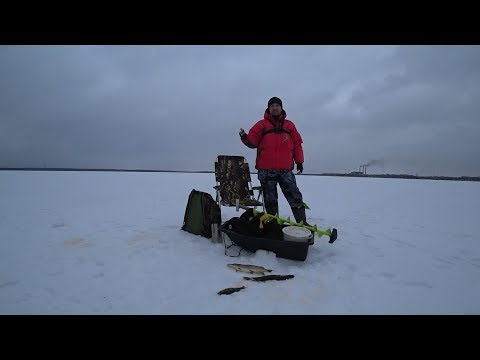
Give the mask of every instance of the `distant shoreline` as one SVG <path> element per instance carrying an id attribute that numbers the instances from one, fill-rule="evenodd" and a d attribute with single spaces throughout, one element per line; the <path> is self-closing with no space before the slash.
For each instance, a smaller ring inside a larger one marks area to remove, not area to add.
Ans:
<path id="1" fill-rule="evenodd" d="M 362 174 L 340 173 L 331 173 L 309 174 L 302 174 L 305 176 L 332 176 L 349 177 L 372 178 L 389 178 L 412 179 L 435 180 L 466 181 L 480 181 L 480 177 L 462 176 L 458 177 L 446 176 L 420 176 L 405 174 Z M 182 173 L 214 173 L 214 171 L 191 171 L 169 170 L 157 170 L 135 169 L 113 169 L 65 168 L 37 168 L 19 167 L 17 168 L 0 168 L 0 171 L 75 171 L 90 171 L 113 172 L 159 172 Z"/>

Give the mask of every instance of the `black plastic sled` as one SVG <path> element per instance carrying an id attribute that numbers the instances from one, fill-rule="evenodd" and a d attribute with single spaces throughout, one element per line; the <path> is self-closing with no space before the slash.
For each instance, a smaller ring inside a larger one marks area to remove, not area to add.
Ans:
<path id="1" fill-rule="evenodd" d="M 306 260 L 308 253 L 309 246 L 314 245 L 314 236 L 307 241 L 297 241 L 283 240 L 283 233 L 277 233 L 276 238 L 260 237 L 242 234 L 232 230 L 227 222 L 220 226 L 219 231 L 227 235 L 234 244 L 253 253 L 260 249 L 274 252 L 277 257 L 293 260 L 302 261 Z"/>

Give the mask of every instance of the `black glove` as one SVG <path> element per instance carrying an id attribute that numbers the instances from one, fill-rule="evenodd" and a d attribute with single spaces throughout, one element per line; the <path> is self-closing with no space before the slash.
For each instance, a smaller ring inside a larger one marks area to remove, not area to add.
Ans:
<path id="1" fill-rule="evenodd" d="M 303 173 L 303 163 L 297 163 L 297 173 L 300 172 L 298 173 Z"/>

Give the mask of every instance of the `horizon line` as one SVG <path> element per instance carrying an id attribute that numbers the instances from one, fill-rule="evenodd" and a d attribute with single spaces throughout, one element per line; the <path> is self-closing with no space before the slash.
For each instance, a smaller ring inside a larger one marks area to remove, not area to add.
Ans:
<path id="1" fill-rule="evenodd" d="M 216 173 L 212 170 L 170 170 L 148 169 L 133 169 L 111 168 L 87 168 L 53 167 L 0 167 L 0 170 L 9 171 L 89 171 L 134 172 L 162 172 L 185 173 Z M 480 181 L 480 176 L 452 176 L 436 175 L 426 176 L 406 174 L 367 174 L 345 173 L 336 173 L 329 172 L 325 173 L 304 173 L 301 175 L 312 176 L 331 176 L 354 177 L 366 177 L 389 178 L 425 179 L 444 180 L 461 180 Z M 257 174 L 257 172 L 249 172 L 252 174 Z"/>

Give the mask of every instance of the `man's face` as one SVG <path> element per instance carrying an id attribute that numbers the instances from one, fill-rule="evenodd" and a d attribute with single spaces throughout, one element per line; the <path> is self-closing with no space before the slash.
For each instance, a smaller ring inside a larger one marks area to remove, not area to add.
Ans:
<path id="1" fill-rule="evenodd" d="M 280 104 L 274 103 L 270 105 L 269 110 L 269 111 L 271 115 L 280 115 L 282 110 L 282 106 L 281 108 Z"/>

